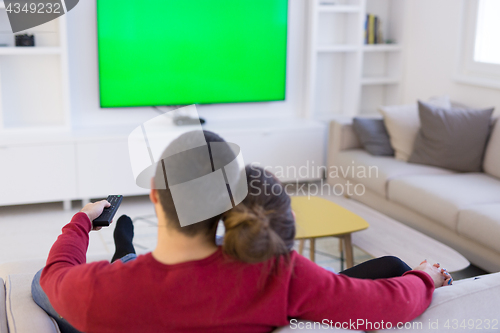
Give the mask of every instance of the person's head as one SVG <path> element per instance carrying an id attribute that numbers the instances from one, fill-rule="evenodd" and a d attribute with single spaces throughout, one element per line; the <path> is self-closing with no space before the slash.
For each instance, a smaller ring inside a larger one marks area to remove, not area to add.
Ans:
<path id="1" fill-rule="evenodd" d="M 166 227 L 188 237 L 197 237 L 209 242 L 214 242 L 218 223 L 222 218 L 226 231 L 224 236 L 223 247 L 224 252 L 241 261 L 249 263 L 261 262 L 276 256 L 287 255 L 293 246 L 295 231 L 294 217 L 290 205 L 290 199 L 280 182 L 269 172 L 257 166 L 247 166 L 246 171 L 248 186 L 248 195 L 241 203 L 224 213 L 200 222 L 182 227 L 180 223 L 174 203 L 171 191 L 167 183 L 166 189 L 153 190 L 151 194 L 157 210 L 161 210 L 166 219 Z M 208 161 L 197 154 L 189 155 L 189 163 L 172 159 L 170 169 L 188 168 L 187 174 L 205 175 L 212 172 L 212 165 L 224 165 L 236 157 L 230 149 L 224 154 L 212 157 L 218 160 Z M 169 156 L 183 150 L 182 147 L 193 140 L 197 140 L 192 134 L 186 133 L 175 140 L 168 146 L 163 156 Z M 214 133 L 207 131 L 203 131 L 206 142 L 225 142 L 221 137 Z M 164 175 L 164 166 L 160 163 L 157 168 L 154 181 L 166 181 Z"/>
<path id="2" fill-rule="evenodd" d="M 185 151 L 185 147 L 189 147 L 198 146 L 201 132 L 197 131 L 183 134 L 168 145 L 162 156 L 163 162 L 158 164 L 153 182 L 154 183 L 166 182 L 166 189 L 153 190 L 151 196 L 156 195 L 157 199 L 152 198 L 153 202 L 157 202 L 156 207 L 164 213 L 168 227 L 188 237 L 205 236 L 207 240 L 214 240 L 217 225 L 222 215 L 218 215 L 200 222 L 182 227 L 179 220 L 170 188 L 165 173 L 165 164 L 169 164 L 168 167 L 171 171 L 176 173 L 172 178 L 180 179 L 194 175 L 198 177 L 212 173 L 212 163 L 218 163 L 205 153 L 208 151 L 190 149 L 191 153 Z M 214 142 L 226 142 L 221 137 L 214 133 L 209 131 L 203 131 L 204 138 L 207 143 Z M 235 157 L 233 152 L 229 150 L 223 154 L 213 158 L 226 161 L 234 159 Z M 176 154 L 178 158 L 163 159 L 166 156 L 172 156 Z M 206 190 L 210 191 L 210 189 L 201 189 Z M 187 178 L 186 181 L 191 179 Z"/>

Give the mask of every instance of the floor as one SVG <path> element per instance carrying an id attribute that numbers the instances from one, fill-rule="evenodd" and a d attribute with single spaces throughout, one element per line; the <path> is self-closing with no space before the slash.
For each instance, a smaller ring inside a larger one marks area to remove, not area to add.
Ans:
<path id="1" fill-rule="evenodd" d="M 72 216 L 81 209 L 81 201 L 74 201 L 70 211 L 64 211 L 61 203 L 53 203 L 5 207 L 0 207 L 0 263 L 33 259 L 38 258 L 42 259 L 46 258 L 51 247 L 65 224 L 69 222 Z M 135 228 L 134 246 L 139 254 L 148 252 L 155 248 L 157 240 L 156 219 L 152 205 L 146 195 L 136 197 L 125 197 L 119 209 L 118 215 L 124 214 L 128 215 L 133 219 Z M 337 238 L 324 238 L 316 240 L 316 263 L 322 266 L 332 268 L 336 271 L 341 271 L 342 265 Z M 106 253 L 111 258 L 114 252 L 113 234 L 114 224 L 98 232 L 94 231 L 90 233 L 90 240 L 88 255 L 98 255 Z M 470 277 L 487 273 L 476 267 L 472 266 L 467 269 L 454 274 L 455 279 Z M 355 246 L 354 251 L 354 258 L 355 264 L 371 259 L 372 257 Z M 306 242 L 304 256 L 308 257 L 308 243 Z"/>

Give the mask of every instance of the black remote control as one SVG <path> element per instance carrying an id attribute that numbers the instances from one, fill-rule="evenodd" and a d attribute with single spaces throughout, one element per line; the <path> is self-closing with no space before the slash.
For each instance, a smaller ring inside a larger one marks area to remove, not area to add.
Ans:
<path id="1" fill-rule="evenodd" d="M 105 227 L 109 226 L 118 208 L 122 201 L 123 197 L 122 195 L 110 195 L 107 197 L 107 201 L 112 205 L 110 207 L 104 208 L 104 209 L 101 215 L 92 221 L 93 227 Z"/>

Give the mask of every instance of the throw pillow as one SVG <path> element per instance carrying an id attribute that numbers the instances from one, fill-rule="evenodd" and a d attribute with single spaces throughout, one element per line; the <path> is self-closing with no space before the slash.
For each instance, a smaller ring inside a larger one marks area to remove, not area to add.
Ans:
<path id="1" fill-rule="evenodd" d="M 384 118 L 384 122 L 390 137 L 391 146 L 395 151 L 395 158 L 407 162 L 413 150 L 414 143 L 420 127 L 420 123 L 417 104 L 415 104 L 396 106 L 384 106 L 379 109 Z M 451 108 L 451 103 L 448 96 L 430 98 L 428 103 L 445 108 Z"/>
<path id="2" fill-rule="evenodd" d="M 418 104 L 421 127 L 415 142 L 414 150 L 408 162 L 440 167 L 462 172 L 480 172 L 484 153 L 489 133 L 493 108 L 480 110 L 455 108 L 449 109 L 440 108 L 419 101 Z"/>
<path id="3" fill-rule="evenodd" d="M 485 154 L 483 165 L 484 171 L 488 174 L 498 178 L 500 178 L 500 120 L 497 119 L 488 142 Z"/>
<path id="4" fill-rule="evenodd" d="M 357 117 L 353 119 L 353 128 L 365 150 L 371 154 L 377 156 L 394 156 L 394 149 L 391 147 L 389 135 L 386 129 L 383 119 L 365 118 Z"/>

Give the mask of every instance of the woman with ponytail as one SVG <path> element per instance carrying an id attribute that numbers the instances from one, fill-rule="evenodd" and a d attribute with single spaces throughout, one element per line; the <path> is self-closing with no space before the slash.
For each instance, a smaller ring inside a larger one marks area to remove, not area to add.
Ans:
<path id="1" fill-rule="evenodd" d="M 295 223 L 289 197 L 277 179 L 270 173 L 256 167 L 246 167 L 249 194 L 240 204 L 225 213 L 200 222 L 182 227 L 175 208 L 173 196 L 167 181 L 166 189 L 152 189 L 150 195 L 158 220 L 158 246 L 150 253 L 137 256 L 132 245 L 133 225 L 130 218 L 123 216 L 118 220 L 114 233 L 116 249 L 112 264 L 106 261 L 85 264 L 92 219 L 99 216 L 108 203 L 103 201 L 87 205 L 63 228 L 63 232 L 51 249 L 46 266 L 34 279 L 32 293 L 35 300 L 59 325 L 62 332 L 270 332 L 277 327 L 289 325 L 296 319 L 312 320 L 333 326 L 361 330 L 370 329 L 369 322 L 383 328 L 412 320 L 423 312 L 430 303 L 434 289 L 444 284 L 444 277 L 439 269 L 426 263 L 397 277 L 386 279 L 369 276 L 365 279 L 352 278 L 347 271 L 342 274 L 335 274 L 320 267 L 292 250 L 295 236 Z M 206 175 L 212 172 L 214 165 L 225 165 L 216 159 L 233 160 L 234 156 L 218 156 L 210 159 L 194 158 L 188 166 L 190 172 Z M 178 145 L 192 140 L 188 132 L 174 141 L 166 150 L 165 157 L 180 151 Z M 216 229 L 221 218 L 226 228 L 222 246 L 218 246 L 215 241 Z M 206 142 L 224 142 L 218 135 L 204 131 Z M 166 172 L 164 163 L 158 165 L 155 179 Z M 373 270 L 365 268 L 350 271 L 354 275 Z"/>
<path id="2" fill-rule="evenodd" d="M 295 232 L 295 222 L 292 210 L 290 197 L 286 194 L 278 180 L 271 174 L 256 166 L 247 166 L 246 170 L 249 193 L 242 203 L 222 215 L 225 229 L 222 248 L 225 253 L 243 262 L 250 263 L 264 262 L 274 257 L 278 258 L 283 255 L 287 259 L 294 244 Z M 271 187 L 278 185 L 279 191 L 275 194 L 271 193 Z"/>

